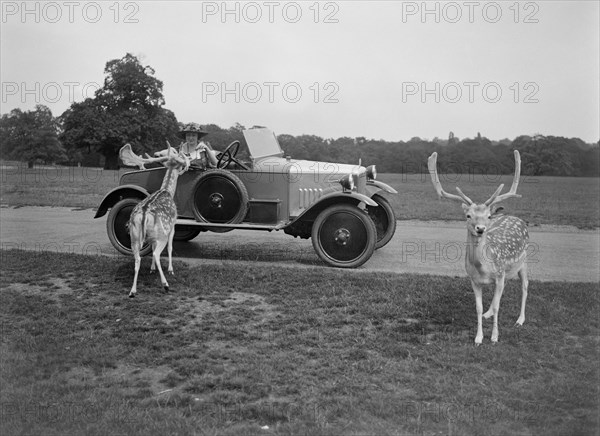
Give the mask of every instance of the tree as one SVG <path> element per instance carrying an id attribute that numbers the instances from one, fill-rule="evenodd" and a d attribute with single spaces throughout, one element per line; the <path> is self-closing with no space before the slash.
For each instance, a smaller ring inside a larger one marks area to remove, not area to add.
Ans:
<path id="1" fill-rule="evenodd" d="M 24 112 L 19 109 L 14 109 L 8 114 L 4 114 L 0 121 L 0 138 L 2 146 L 2 157 L 26 161 L 31 169 L 36 162 L 51 163 L 66 160 L 67 156 L 64 149 L 58 139 L 58 125 L 49 108 L 43 105 L 37 105 L 34 111 L 28 111 Z"/>
<path id="2" fill-rule="evenodd" d="M 126 143 L 131 143 L 137 153 L 150 152 L 166 148 L 165 140 L 177 141 L 178 124 L 174 113 L 162 107 L 165 102 L 162 94 L 163 82 L 154 77 L 155 71 L 149 66 L 142 66 L 135 56 L 127 54 L 124 58 L 108 61 L 104 70 L 106 75 L 103 87 L 97 90 L 94 97 L 79 103 L 73 103 L 69 109 L 62 114 L 61 118 L 63 129 L 61 140 L 70 152 L 85 150 L 102 154 L 105 158 L 104 168 L 109 169 L 119 168 L 118 151 Z"/>
<path id="3" fill-rule="evenodd" d="M 279 134 L 278 137 L 278 141 L 286 156 L 291 156 L 296 159 L 305 160 L 310 158 L 309 153 L 305 146 L 298 139 L 292 135 L 286 134 Z"/>

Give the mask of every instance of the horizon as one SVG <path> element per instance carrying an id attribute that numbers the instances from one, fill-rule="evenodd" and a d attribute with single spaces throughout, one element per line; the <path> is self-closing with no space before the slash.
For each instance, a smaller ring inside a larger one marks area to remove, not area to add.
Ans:
<path id="1" fill-rule="evenodd" d="M 322 136 L 311 133 L 306 133 L 295 135 L 286 132 L 280 133 L 274 132 L 276 136 L 287 135 L 296 137 L 303 136 L 316 136 L 327 141 L 334 141 L 343 138 L 348 138 L 352 139 L 365 138 L 366 141 L 382 141 L 392 143 L 397 143 L 401 142 L 408 143 L 417 137 L 420 141 L 437 143 L 436 139 L 439 141 L 447 141 L 450 139 L 437 136 L 431 138 L 414 136 L 407 140 L 401 139 L 397 140 L 371 137 L 371 138 L 361 135 L 354 137 L 347 136 L 331 137 Z M 486 135 L 481 135 L 481 139 L 486 139 L 493 143 L 500 143 L 506 140 L 512 142 L 519 137 L 523 137 L 533 138 L 537 136 L 546 137 L 558 137 L 570 140 L 580 140 L 586 144 L 592 146 L 600 146 L 600 139 L 594 142 L 588 142 L 578 137 L 569 137 L 553 135 L 547 135 L 539 133 L 533 134 L 518 134 L 513 138 L 505 137 L 500 139 L 487 137 Z M 235 121 L 230 127 L 224 127 L 211 122 L 202 124 L 202 127 L 213 125 L 223 130 L 228 130 L 237 126 L 241 126 L 246 130 L 255 128 L 255 126 L 249 127 L 245 126 L 241 123 Z M 459 142 L 463 140 L 476 139 L 477 135 L 473 136 L 455 137 Z M 53 118 L 58 118 L 62 115 L 55 115 L 53 112 Z M 0 117 L 11 112 L 4 113 L 0 112 Z M 187 123 L 178 120 L 179 125 Z M 267 126 L 258 126 L 261 127 L 269 127 Z M 12 110 L 21 108 L 13 108 Z M 34 108 L 30 110 L 36 110 Z"/>

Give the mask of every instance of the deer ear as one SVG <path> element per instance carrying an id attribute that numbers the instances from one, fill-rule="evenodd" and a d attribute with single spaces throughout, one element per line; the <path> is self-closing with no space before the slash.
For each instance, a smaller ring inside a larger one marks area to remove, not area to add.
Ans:
<path id="1" fill-rule="evenodd" d="M 494 215 L 496 215 L 500 213 L 504 210 L 504 207 L 500 206 L 501 207 L 496 208 L 493 214 Z"/>
<path id="2" fill-rule="evenodd" d="M 469 208 L 469 206 L 464 203 L 461 204 L 461 205 L 464 212 L 466 213 Z"/>

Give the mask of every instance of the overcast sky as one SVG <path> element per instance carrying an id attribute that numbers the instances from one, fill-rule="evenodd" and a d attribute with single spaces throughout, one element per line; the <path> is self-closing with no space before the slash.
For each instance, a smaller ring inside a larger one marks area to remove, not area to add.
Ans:
<path id="1" fill-rule="evenodd" d="M 103 83 L 105 62 L 131 53 L 156 70 L 156 77 L 163 81 L 166 106 L 183 122 L 214 123 L 226 128 L 238 122 L 245 126 L 264 125 L 281 134 L 314 134 L 331 139 L 344 136 L 406 141 L 413 136 L 446 138 L 451 130 L 460 138 L 476 136 L 477 132 L 492 139 L 513 138 L 524 133 L 578 137 L 590 143 L 599 140 L 600 17 L 599 1 L 473 2 L 287 2 L 283 1 L 249 2 L 34 2 L 6 1 L 2 3 L 1 52 L 2 114 L 16 108 L 31 109 L 38 103 L 47 105 L 58 116 L 74 101 L 81 101 Z"/>

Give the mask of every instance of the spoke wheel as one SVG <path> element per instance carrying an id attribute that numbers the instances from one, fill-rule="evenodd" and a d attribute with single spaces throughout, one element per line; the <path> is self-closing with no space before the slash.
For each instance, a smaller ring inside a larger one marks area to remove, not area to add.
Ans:
<path id="1" fill-rule="evenodd" d="M 135 198 L 127 198 L 120 201 L 113 206 L 108 214 L 107 223 L 107 233 L 110 241 L 116 250 L 125 255 L 132 255 L 130 235 L 127 226 L 131 214 L 135 206 L 142 200 Z M 151 252 L 151 245 L 146 243 L 140 251 L 140 256 L 145 256 Z"/>
<path id="2" fill-rule="evenodd" d="M 365 263 L 372 255 L 375 248 L 376 238 L 376 231 L 374 223 L 364 211 L 355 206 L 346 204 L 339 204 L 329 207 L 321 212 L 313 224 L 312 233 L 312 241 L 314 249 L 321 259 L 332 266 L 344 268 L 355 268 Z"/>
<path id="3" fill-rule="evenodd" d="M 377 240 L 375 249 L 383 248 L 392 238 L 396 230 L 396 218 L 393 210 L 388 200 L 381 195 L 375 194 L 372 198 L 379 206 L 367 206 L 367 212 L 375 224 L 377 232 Z"/>

